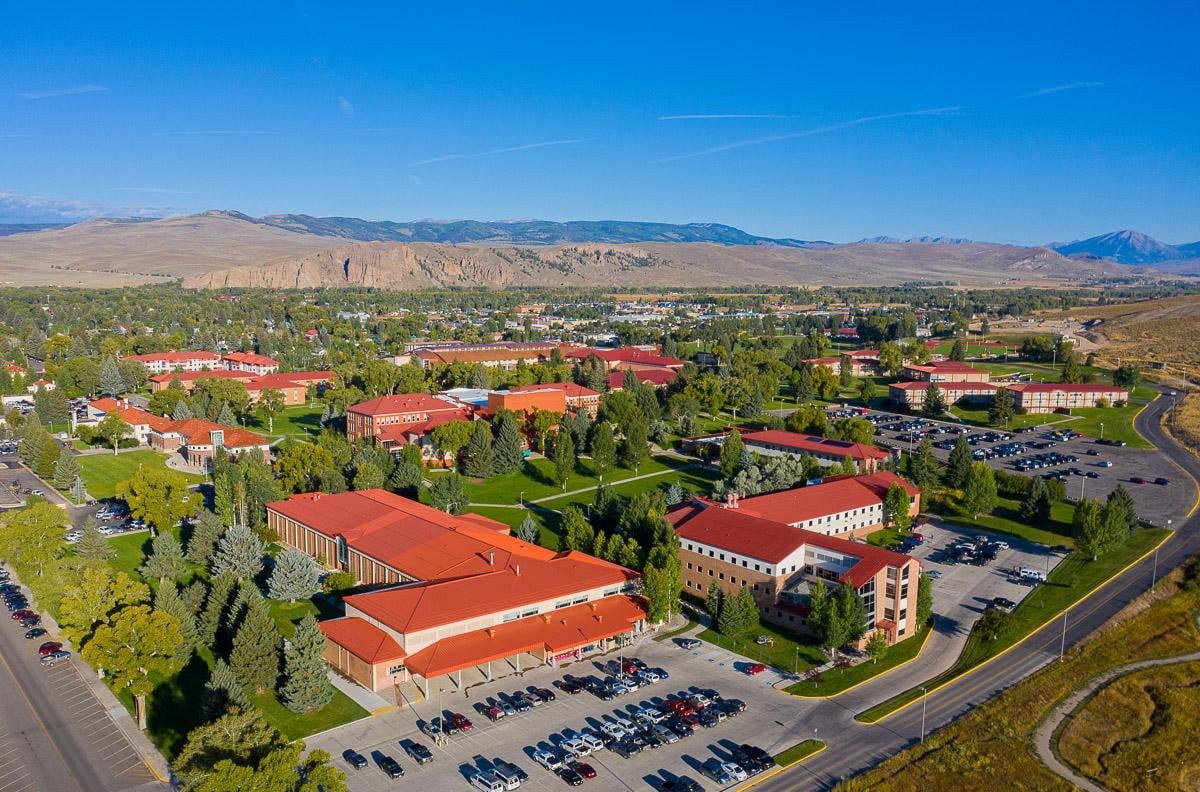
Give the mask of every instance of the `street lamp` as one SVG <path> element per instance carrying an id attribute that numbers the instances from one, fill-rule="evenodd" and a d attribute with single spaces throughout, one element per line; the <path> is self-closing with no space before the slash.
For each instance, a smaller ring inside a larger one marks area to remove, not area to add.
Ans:
<path id="1" fill-rule="evenodd" d="M 1100 434 L 1099 438 L 1102 442 L 1103 441 L 1104 435 L 1104 423 L 1100 421 L 1099 425 L 1100 429 Z"/>

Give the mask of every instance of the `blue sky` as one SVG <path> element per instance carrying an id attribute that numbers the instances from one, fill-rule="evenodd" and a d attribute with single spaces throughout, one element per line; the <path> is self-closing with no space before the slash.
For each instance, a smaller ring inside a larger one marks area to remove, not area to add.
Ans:
<path id="1" fill-rule="evenodd" d="M 765 235 L 846 241 L 870 235 L 947 235 L 1023 243 L 1073 239 L 1129 226 L 1174 243 L 1200 239 L 1200 87 L 1193 55 L 1200 14 L 1196 3 L 959 3 L 940 4 L 496 3 L 410 8 L 396 3 L 331 13 L 326 2 L 163 4 L 20 4 L 7 10 L 0 31 L 0 222 L 71 219 L 98 214 L 162 214 L 214 208 L 388 219 L 621 219 L 723 222 Z"/>

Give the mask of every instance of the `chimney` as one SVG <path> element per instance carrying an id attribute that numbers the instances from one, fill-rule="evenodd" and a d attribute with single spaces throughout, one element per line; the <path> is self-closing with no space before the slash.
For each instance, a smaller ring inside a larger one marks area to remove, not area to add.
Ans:
<path id="1" fill-rule="evenodd" d="M 489 551 L 488 554 L 488 564 L 490 565 L 494 565 L 494 551 Z"/>
<path id="2" fill-rule="evenodd" d="M 516 563 L 515 568 L 515 572 L 516 576 L 520 577 L 520 565 Z"/>

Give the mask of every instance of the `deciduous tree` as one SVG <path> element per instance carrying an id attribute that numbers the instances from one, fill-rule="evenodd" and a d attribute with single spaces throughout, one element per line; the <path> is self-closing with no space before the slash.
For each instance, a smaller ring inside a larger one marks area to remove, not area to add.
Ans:
<path id="1" fill-rule="evenodd" d="M 132 516 L 143 519 L 160 532 L 164 532 L 195 511 L 195 505 L 189 495 L 188 484 L 183 475 L 171 470 L 146 466 L 141 466 L 129 481 L 116 484 L 116 494 L 128 504 Z"/>
<path id="2" fill-rule="evenodd" d="M 598 421 L 595 425 L 592 435 L 591 446 L 591 452 L 592 464 L 598 479 L 603 482 L 605 473 L 616 463 L 616 445 L 613 435 L 611 424 L 606 421 Z"/>
<path id="3" fill-rule="evenodd" d="M 179 623 L 175 617 L 144 605 L 133 605 L 121 609 L 108 624 L 103 624 L 96 628 L 93 638 L 84 647 L 81 654 L 85 661 L 108 677 L 112 687 L 118 690 L 128 690 L 135 700 L 139 728 L 146 729 L 145 699 L 154 686 L 153 677 L 169 675 L 178 669 L 179 648 L 183 640 Z"/>
<path id="4" fill-rule="evenodd" d="M 994 474 L 991 468 L 986 462 L 981 461 L 973 464 L 964 493 L 962 505 L 965 511 L 977 518 L 983 514 L 989 514 L 995 507 L 997 503 L 997 493 Z"/>

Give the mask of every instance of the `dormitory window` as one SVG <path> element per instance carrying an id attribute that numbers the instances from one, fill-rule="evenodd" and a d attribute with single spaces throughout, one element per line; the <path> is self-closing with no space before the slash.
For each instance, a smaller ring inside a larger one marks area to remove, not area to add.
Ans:
<path id="1" fill-rule="evenodd" d="M 387 675 L 394 675 L 402 673 L 404 669 L 404 665 L 396 665 L 388 668 Z"/>
<path id="2" fill-rule="evenodd" d="M 760 568 L 760 564 L 756 563 L 754 566 L 755 571 L 761 571 Z"/>

